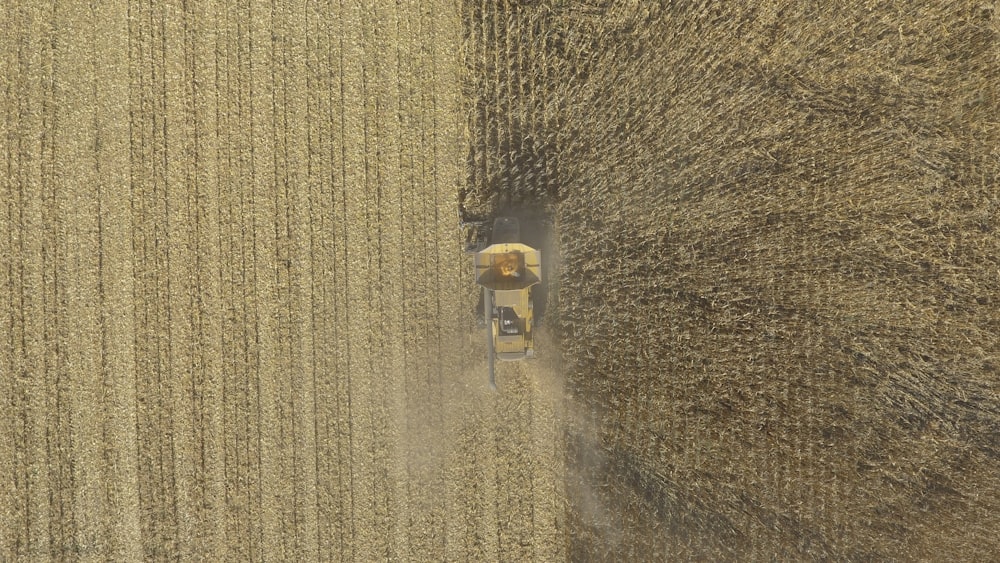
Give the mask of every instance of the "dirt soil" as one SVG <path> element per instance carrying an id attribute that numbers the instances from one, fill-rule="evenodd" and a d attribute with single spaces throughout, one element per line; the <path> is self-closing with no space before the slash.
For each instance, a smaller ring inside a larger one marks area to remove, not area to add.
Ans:
<path id="1" fill-rule="evenodd" d="M 466 178 L 466 108 L 462 100 L 463 23 L 457 1 L 407 2 L 57 2 L 8 3 L 0 13 L 0 87 L 4 94 L 0 145 L 0 561 L 55 559 L 119 560 L 558 560 L 566 557 L 560 383 L 545 364 L 500 366 L 498 394 L 488 392 L 482 341 L 472 328 L 471 272 L 457 233 L 457 195 Z"/>

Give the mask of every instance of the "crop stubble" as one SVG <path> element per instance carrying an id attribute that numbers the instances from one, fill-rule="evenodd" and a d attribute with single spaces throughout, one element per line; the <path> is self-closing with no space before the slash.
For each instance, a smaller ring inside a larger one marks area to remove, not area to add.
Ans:
<path id="1" fill-rule="evenodd" d="M 13 4 L 3 11 L 3 173 L 0 252 L 2 430 L 0 558 L 89 557 L 118 559 L 454 559 L 469 556 L 557 559 L 561 552 L 560 452 L 554 409 L 523 367 L 512 366 L 501 394 L 483 393 L 485 368 L 468 358 L 482 350 L 466 338 L 469 270 L 455 231 L 456 194 L 464 176 L 463 106 L 460 98 L 461 20 L 456 3 L 301 2 L 140 2 Z"/>

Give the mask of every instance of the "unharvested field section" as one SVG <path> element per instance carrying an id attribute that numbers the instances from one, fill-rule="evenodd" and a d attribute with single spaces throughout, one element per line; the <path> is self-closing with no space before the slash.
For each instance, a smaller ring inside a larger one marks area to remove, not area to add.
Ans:
<path id="1" fill-rule="evenodd" d="M 471 0 L 464 3 L 473 106 L 465 208 L 529 205 L 552 210 L 561 247 L 557 319 L 566 371 L 570 558 L 582 560 L 835 560 L 936 559 L 988 560 L 1000 550 L 997 541 L 999 472 L 1000 366 L 1000 152 L 1000 25 L 995 2 L 655 2 L 543 0 L 536 2 Z"/>
<path id="2" fill-rule="evenodd" d="M 609 2 L 588 12 L 567 7 L 551 25 L 562 32 L 554 53 L 563 73 L 551 96 L 563 100 L 558 121 L 559 218 L 563 265 L 560 298 L 569 386 L 600 413 L 601 443 L 607 463 L 593 471 L 613 518 L 576 519 L 574 553 L 596 553 L 612 560 L 651 553 L 660 559 L 779 560 L 990 559 L 997 553 L 998 505 L 999 470 L 1000 258 L 1000 95 L 1000 33 L 995 3 L 840 2 L 835 6 L 774 2 L 672 4 Z"/>

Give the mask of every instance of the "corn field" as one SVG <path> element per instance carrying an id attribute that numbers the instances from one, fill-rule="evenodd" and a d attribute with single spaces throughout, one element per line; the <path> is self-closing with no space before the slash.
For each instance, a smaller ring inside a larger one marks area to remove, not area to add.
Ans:
<path id="1" fill-rule="evenodd" d="M 570 402 L 582 415 L 566 423 L 571 560 L 936 559 L 987 560 L 999 552 L 1000 504 L 991 492 L 1000 489 L 1000 182 L 1000 40 L 995 2 L 690 3 L 550 0 L 465 3 L 471 142 L 465 209 L 544 205 L 556 219 L 560 253 L 557 322 Z"/>

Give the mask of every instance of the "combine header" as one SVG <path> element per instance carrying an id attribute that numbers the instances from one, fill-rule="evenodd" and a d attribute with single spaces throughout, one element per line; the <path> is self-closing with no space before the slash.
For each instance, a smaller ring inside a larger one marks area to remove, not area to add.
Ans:
<path id="1" fill-rule="evenodd" d="M 510 361 L 533 357 L 533 316 L 532 287 L 541 282 L 541 252 L 520 242 L 520 228 L 517 218 L 501 217 L 494 221 L 488 246 L 482 247 L 486 239 L 473 231 L 466 249 L 474 258 L 476 283 L 483 288 L 484 317 L 487 330 L 489 377 L 490 387 L 495 389 L 495 360 Z M 472 226 L 482 227 L 481 223 Z"/>

